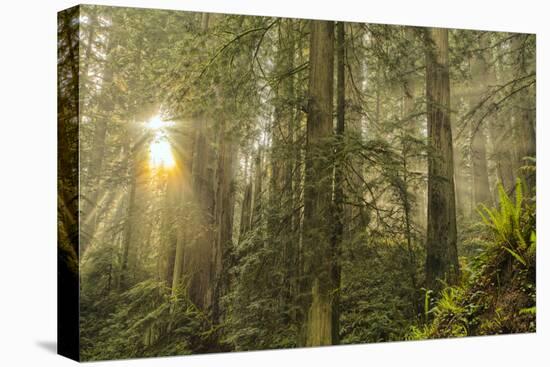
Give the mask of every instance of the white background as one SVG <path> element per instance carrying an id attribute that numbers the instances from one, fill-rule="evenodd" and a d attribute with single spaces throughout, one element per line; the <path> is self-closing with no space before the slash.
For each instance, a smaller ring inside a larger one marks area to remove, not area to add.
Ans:
<path id="1" fill-rule="evenodd" d="M 52 1 L 4 0 L 0 12 L 0 89 L 0 326 L 0 366 L 66 366 L 74 363 L 55 354 L 56 326 L 56 12 L 77 3 L 63 0 Z M 405 365 L 410 366 L 548 366 L 550 362 L 550 335 L 548 307 L 549 253 L 547 249 L 549 230 L 549 195 L 545 185 L 550 184 L 548 164 L 549 152 L 548 104 L 550 100 L 549 61 L 550 39 L 546 1 L 470 0 L 415 0 L 355 0 L 314 1 L 298 0 L 165 0 L 101 1 L 97 4 L 153 7 L 263 15 L 270 15 L 415 25 L 424 25 L 537 33 L 537 138 L 538 174 L 538 313 L 537 334 L 512 336 L 483 337 L 438 341 L 393 343 L 269 352 L 259 352 L 108 362 L 102 365 L 131 366 L 284 366 L 305 365 L 331 366 L 354 365 L 383 366 Z"/>

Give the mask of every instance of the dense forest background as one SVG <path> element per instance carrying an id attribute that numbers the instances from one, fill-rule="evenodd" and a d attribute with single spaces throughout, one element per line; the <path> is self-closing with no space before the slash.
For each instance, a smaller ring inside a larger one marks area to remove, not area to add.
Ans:
<path id="1" fill-rule="evenodd" d="M 535 331 L 535 240 L 535 125 L 535 35 L 524 34 L 122 8 L 82 6 L 59 14 L 59 132 L 60 252 L 68 267 L 64 279 L 80 278 L 80 346 L 82 359 L 89 360 L 342 344 Z M 80 136 L 77 145 L 68 138 L 76 132 Z"/>

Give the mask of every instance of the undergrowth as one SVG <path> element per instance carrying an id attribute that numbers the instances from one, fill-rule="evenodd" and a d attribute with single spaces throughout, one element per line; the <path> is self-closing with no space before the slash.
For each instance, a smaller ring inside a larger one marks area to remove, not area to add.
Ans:
<path id="1" fill-rule="evenodd" d="M 479 254 L 464 267 L 462 280 L 459 285 L 446 287 L 442 290 L 433 306 L 427 300 L 425 310 L 425 321 L 422 325 L 412 326 L 407 339 L 416 340 L 438 338 L 532 332 L 536 332 L 536 270 L 535 266 L 536 248 L 536 216 L 534 200 L 524 197 L 522 184 L 518 181 L 515 188 L 515 194 L 510 196 L 499 186 L 499 203 L 498 208 L 481 207 L 478 211 L 485 229 L 481 234 L 477 242 L 486 244 Z"/>

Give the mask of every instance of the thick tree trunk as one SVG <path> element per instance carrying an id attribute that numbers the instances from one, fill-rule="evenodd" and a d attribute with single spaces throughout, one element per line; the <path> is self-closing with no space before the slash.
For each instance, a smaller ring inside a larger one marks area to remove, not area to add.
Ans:
<path id="1" fill-rule="evenodd" d="M 334 46 L 334 23 L 326 21 L 311 21 L 311 31 L 309 65 L 309 93 L 307 127 L 306 164 L 304 199 L 303 245 L 305 265 L 305 291 L 310 293 L 305 303 L 305 346 L 332 345 L 332 306 L 333 288 L 331 278 L 332 268 L 331 243 L 331 219 L 332 165 L 328 163 L 326 158 L 331 156 L 331 146 L 330 141 L 333 134 L 332 106 L 333 100 Z"/>
<path id="2" fill-rule="evenodd" d="M 436 28 L 427 29 L 427 59 L 426 82 L 429 157 L 428 164 L 428 218 L 427 239 L 426 284 L 429 289 L 437 290 L 441 288 L 440 280 L 454 285 L 458 279 L 459 272 L 457 250 L 457 238 L 453 157 L 453 146 L 450 116 L 450 89 L 448 55 L 448 30 Z"/>
<path id="3" fill-rule="evenodd" d="M 337 92 L 336 103 L 337 101 L 336 152 L 334 174 L 334 220 L 333 218 L 334 229 L 332 243 L 332 286 L 334 290 L 333 296 L 332 325 L 332 344 L 339 344 L 340 335 L 340 297 L 341 275 L 340 258 L 344 229 L 344 193 L 343 189 L 344 181 L 343 163 L 342 165 L 345 124 L 345 30 L 345 26 L 344 22 L 338 22 L 336 27 L 337 41 L 336 55 L 337 67 Z"/>
<path id="4" fill-rule="evenodd" d="M 215 238 L 213 231 L 214 225 L 214 199 L 215 199 L 213 166 L 214 162 L 214 152 L 210 138 L 211 134 L 205 123 L 205 117 L 200 115 L 198 123 L 194 146 L 192 169 L 192 191 L 198 211 L 198 232 L 191 246 L 185 259 L 185 267 L 193 270 L 190 274 L 189 293 L 191 300 L 201 308 L 206 309 L 211 305 L 211 296 L 210 292 L 212 280 L 211 275 L 211 264 L 213 245 Z"/>
<path id="5" fill-rule="evenodd" d="M 216 178 L 217 176 L 217 185 L 215 207 L 215 227 L 217 230 L 217 236 L 212 253 L 211 272 L 210 277 L 212 281 L 211 288 L 212 299 L 211 300 L 212 318 L 216 324 L 220 318 L 219 302 L 224 290 L 224 256 L 232 247 L 233 216 L 234 210 L 234 171 L 236 152 L 236 148 L 228 129 L 224 120 L 222 120 L 218 137 L 218 145 L 219 149 L 218 154 Z"/>

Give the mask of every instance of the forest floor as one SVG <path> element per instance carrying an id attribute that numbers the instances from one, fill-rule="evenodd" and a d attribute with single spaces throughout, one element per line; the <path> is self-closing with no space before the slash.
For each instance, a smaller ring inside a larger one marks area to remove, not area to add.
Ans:
<path id="1" fill-rule="evenodd" d="M 427 301 L 425 313 L 430 322 L 418 328 L 414 327 L 409 339 L 422 339 L 536 332 L 536 277 L 535 254 L 536 250 L 535 207 L 526 200 L 522 200 L 521 185 L 517 184 L 515 203 L 501 190 L 500 197 L 500 210 L 484 208 L 480 213 L 486 225 L 491 229 L 487 248 L 479 255 L 473 258 L 463 271 L 463 279 L 460 285 L 445 288 L 435 306 L 430 309 Z"/>

